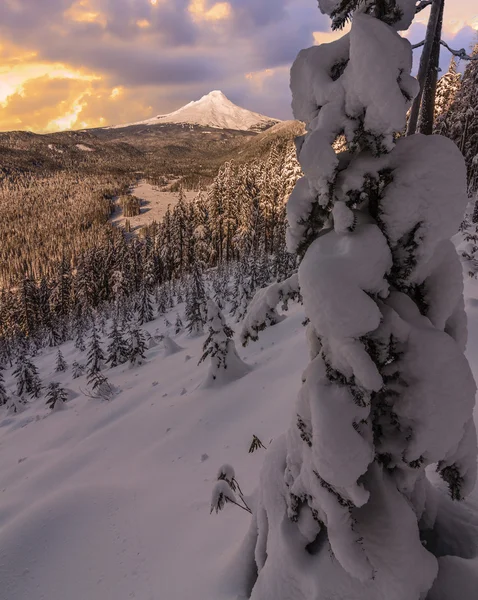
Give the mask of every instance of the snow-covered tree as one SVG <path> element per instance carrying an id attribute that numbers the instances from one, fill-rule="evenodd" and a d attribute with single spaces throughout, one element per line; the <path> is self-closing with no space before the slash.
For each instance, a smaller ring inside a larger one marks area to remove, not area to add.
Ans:
<path id="1" fill-rule="evenodd" d="M 456 501 L 470 493 L 476 481 L 476 439 L 473 411 L 476 387 L 464 353 L 466 334 L 462 280 L 458 257 L 450 238 L 458 228 L 467 201 L 464 162 L 455 144 L 440 136 L 396 136 L 405 126 L 407 110 L 417 91 L 417 82 L 411 77 L 412 53 L 410 42 L 396 32 L 408 28 L 416 11 L 416 0 L 318 0 L 322 11 L 332 16 L 335 29 L 352 17 L 351 33 L 339 40 L 301 51 L 291 71 L 294 116 L 307 124 L 307 135 L 297 144 L 304 176 L 297 184 L 288 203 L 288 247 L 300 253 L 299 282 L 307 319 L 310 362 L 304 372 L 294 420 L 286 435 L 277 437 L 268 449 L 253 510 L 251 529 L 241 551 L 240 564 L 245 567 L 244 583 L 238 594 L 256 600 L 328 600 L 336 598 L 351 600 L 434 600 L 456 597 L 455 587 L 460 580 L 460 599 L 472 600 L 477 592 L 472 582 L 464 588 L 461 579 L 467 577 L 467 550 L 461 550 L 459 541 L 466 532 L 467 520 L 455 517 L 460 512 L 428 478 L 426 468 L 434 464 Z M 337 155 L 331 147 L 336 137 L 344 133 L 349 152 Z"/>
<path id="2" fill-rule="evenodd" d="M 110 343 L 107 348 L 107 363 L 113 368 L 128 361 L 129 357 L 129 345 L 118 325 L 116 318 L 114 318 L 109 336 Z"/>
<path id="3" fill-rule="evenodd" d="M 457 65 L 455 57 L 452 58 L 448 71 L 438 80 L 436 93 L 435 114 L 435 122 L 434 133 L 447 136 L 449 123 L 448 116 L 449 111 L 454 102 L 461 85 L 461 75 L 457 70 Z"/>
<path id="4" fill-rule="evenodd" d="M 145 359 L 146 341 L 145 336 L 143 330 L 138 326 L 140 325 L 136 325 L 131 328 L 130 332 L 129 349 L 128 357 L 131 365 L 142 365 Z"/>
<path id="5" fill-rule="evenodd" d="M 85 365 L 81 364 L 76 361 L 75 360 L 72 364 L 72 371 L 73 379 L 76 379 L 80 377 L 84 374 L 85 369 Z"/>
<path id="6" fill-rule="evenodd" d="M 205 384 L 206 387 L 216 384 L 223 384 L 239 378 L 245 375 L 251 369 L 248 365 L 242 361 L 238 355 L 233 338 L 234 332 L 227 324 L 221 311 L 214 301 L 209 299 L 207 305 L 207 323 L 209 331 L 208 336 L 203 346 L 203 354 L 199 362 L 199 364 L 209 358 L 211 359 L 210 369 Z"/>
<path id="7" fill-rule="evenodd" d="M 27 394 L 37 399 L 41 394 L 42 386 L 37 367 L 34 364 L 24 353 L 19 358 L 16 368 L 13 372 L 13 375 L 16 381 L 17 395 L 20 398 Z"/>
<path id="8" fill-rule="evenodd" d="M 136 306 L 136 310 L 138 318 L 138 324 L 143 325 L 148 322 L 152 321 L 154 318 L 154 314 L 151 296 L 149 289 L 149 286 L 145 280 L 143 280 L 141 286 L 140 291 L 138 295 Z"/>
<path id="9" fill-rule="evenodd" d="M 175 334 L 178 335 L 183 329 L 183 322 L 178 312 L 177 315 L 175 323 Z"/>
<path id="10" fill-rule="evenodd" d="M 46 403 L 48 407 L 52 410 L 58 410 L 62 408 L 67 401 L 68 397 L 67 393 L 64 388 L 62 388 L 58 382 L 51 382 L 48 386 L 46 396 Z"/>
<path id="11" fill-rule="evenodd" d="M 0 365 L 0 406 L 4 406 L 8 403 L 9 396 L 6 389 L 5 384 L 2 367 Z"/>
<path id="12" fill-rule="evenodd" d="M 64 372 L 68 369 L 68 365 L 60 349 L 58 349 L 56 360 L 56 364 L 55 371 L 58 372 Z"/>
<path id="13" fill-rule="evenodd" d="M 461 81 L 461 85 L 451 106 L 445 118 L 445 126 L 444 133 L 457 144 L 464 155 L 468 170 L 468 176 L 470 195 L 478 191 L 478 152 L 478 60 L 473 60 L 468 63 Z M 478 57 L 478 44 L 476 44 L 473 51 L 473 56 Z"/>
<path id="14" fill-rule="evenodd" d="M 195 265 L 192 273 L 190 279 L 187 295 L 185 314 L 188 332 L 192 336 L 202 335 L 205 321 L 205 310 L 206 298 L 203 278 L 199 266 Z"/>
<path id="15" fill-rule="evenodd" d="M 100 373 L 105 360 L 105 356 L 103 350 L 99 333 L 96 325 L 93 325 L 92 331 L 89 343 L 87 358 L 86 372 L 88 377 L 88 384 L 91 385 L 97 373 Z"/>

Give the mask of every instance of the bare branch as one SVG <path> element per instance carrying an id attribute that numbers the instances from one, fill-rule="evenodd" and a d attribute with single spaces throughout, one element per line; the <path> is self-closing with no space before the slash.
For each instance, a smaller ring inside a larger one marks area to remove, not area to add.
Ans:
<path id="1" fill-rule="evenodd" d="M 416 13 L 418 13 L 420 12 L 429 6 L 433 3 L 433 0 L 420 0 L 417 4 L 416 9 Z"/>
<path id="2" fill-rule="evenodd" d="M 445 47 L 452 54 L 461 60 L 471 61 L 478 60 L 478 55 L 474 56 L 471 56 L 467 54 L 464 48 L 457 50 L 452 49 L 444 40 L 441 40 L 441 45 Z M 412 45 L 412 49 L 416 49 L 424 46 L 425 42 L 424 40 L 416 44 Z"/>

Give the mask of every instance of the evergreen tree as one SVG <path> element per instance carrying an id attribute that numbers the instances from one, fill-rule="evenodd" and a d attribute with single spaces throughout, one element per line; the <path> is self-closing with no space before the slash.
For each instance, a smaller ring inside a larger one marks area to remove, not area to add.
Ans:
<path id="1" fill-rule="evenodd" d="M 129 355 L 129 361 L 132 366 L 137 365 L 142 365 L 145 359 L 146 343 L 145 336 L 143 330 L 137 325 L 133 326 L 130 332 Z"/>
<path id="2" fill-rule="evenodd" d="M 55 382 L 51 382 L 47 388 L 46 399 L 46 403 L 48 407 L 52 410 L 58 410 L 62 408 L 67 401 L 68 397 L 65 389 L 61 387 L 59 383 Z"/>
<path id="3" fill-rule="evenodd" d="M 76 361 L 75 360 L 72 364 L 72 371 L 73 379 L 77 379 L 83 375 L 85 370 L 85 365 L 81 364 Z"/>
<path id="4" fill-rule="evenodd" d="M 32 361 L 24 353 L 20 355 L 16 368 L 13 372 L 13 375 L 16 381 L 17 391 L 17 396 L 20 398 L 27 394 L 34 398 L 38 398 L 41 394 L 42 386 L 38 371 L 38 370 Z"/>
<path id="5" fill-rule="evenodd" d="M 205 311 L 206 298 L 203 277 L 198 265 L 195 265 L 191 274 L 187 296 L 185 313 L 188 331 L 190 335 L 195 336 L 202 334 L 205 321 L 204 315 Z"/>
<path id="6" fill-rule="evenodd" d="M 455 99 L 446 116 L 442 131 L 456 143 L 464 155 L 468 170 L 468 178 L 470 194 L 474 194 L 478 189 L 478 162 L 476 158 L 478 152 L 478 60 L 469 61 L 461 81 L 461 86 L 456 95 Z M 473 57 L 478 56 L 478 44 L 476 44 L 473 51 Z"/>
<path id="7" fill-rule="evenodd" d="M 0 365 L 0 406 L 5 406 L 7 403 L 9 398 L 5 385 L 2 367 Z"/>
<path id="8" fill-rule="evenodd" d="M 207 323 L 209 330 L 209 334 L 203 346 L 203 354 L 199 362 L 199 364 L 209 358 L 211 359 L 211 364 L 205 386 L 212 385 L 216 383 L 221 384 L 240 378 L 249 371 L 249 367 L 240 358 L 237 353 L 233 338 L 234 332 L 227 324 L 222 313 L 213 300 L 208 300 L 207 307 Z"/>
<path id="9" fill-rule="evenodd" d="M 154 316 L 153 307 L 151 297 L 149 290 L 149 286 L 145 280 L 142 280 L 141 286 L 139 294 L 137 300 L 136 313 L 137 311 L 138 321 L 139 325 L 142 325 L 153 320 Z"/>
<path id="10" fill-rule="evenodd" d="M 286 435 L 275 438 L 266 454 L 250 530 L 241 555 L 241 565 L 245 565 L 244 586 L 237 594 L 256 600 L 320 599 L 383 600 L 391 595 L 398 600 L 453 598 L 460 575 L 470 580 L 460 586 L 468 600 L 476 595 L 471 572 L 467 575 L 462 558 L 445 559 L 469 525 L 458 525 L 460 509 L 450 502 L 444 507 L 443 491 L 428 481 L 426 468 L 435 464 L 454 501 L 471 493 L 476 481 L 476 436 L 473 415 L 476 387 L 464 353 L 466 340 L 460 267 L 450 238 L 458 228 L 467 200 L 463 159 L 454 144 L 441 136 L 396 136 L 405 126 L 407 109 L 418 89 L 411 75 L 412 47 L 396 31 L 408 29 L 416 10 L 416 0 L 373 0 L 365 7 L 360 0 L 318 0 L 322 11 L 332 16 L 335 29 L 353 16 L 348 38 L 301 51 L 291 71 L 294 116 L 307 124 L 307 135 L 299 143 L 299 157 L 304 173 L 288 202 L 289 249 L 300 254 L 299 281 L 307 319 L 310 362 L 304 372 L 294 419 Z M 348 155 L 337 156 L 332 147 L 334 137 L 345 131 Z M 444 307 L 442 289 L 453 290 L 454 300 Z"/>
<path id="11" fill-rule="evenodd" d="M 56 372 L 63 372 L 67 370 L 68 366 L 67 362 L 66 362 L 60 349 L 58 349 L 56 361 L 56 369 L 55 367 Z"/>
<path id="12" fill-rule="evenodd" d="M 436 92 L 435 117 L 435 127 L 434 132 L 435 134 L 448 136 L 449 132 L 448 129 L 449 123 L 448 114 L 455 100 L 461 85 L 461 75 L 457 70 L 457 65 L 455 57 L 452 57 L 448 71 L 439 79 Z"/>
<path id="13" fill-rule="evenodd" d="M 121 364 L 124 364 L 129 358 L 129 345 L 119 328 L 116 318 L 114 318 L 109 336 L 110 342 L 107 349 L 107 363 L 113 368 Z"/>
<path id="14" fill-rule="evenodd" d="M 97 381 L 96 375 L 101 372 L 105 359 L 98 330 L 95 323 L 93 326 L 88 349 L 86 371 L 89 385 L 95 384 Z M 95 385 L 93 385 L 93 390 L 96 390 Z"/>
<path id="15" fill-rule="evenodd" d="M 179 314 L 178 312 L 175 323 L 175 334 L 178 335 L 183 329 L 183 323 Z"/>

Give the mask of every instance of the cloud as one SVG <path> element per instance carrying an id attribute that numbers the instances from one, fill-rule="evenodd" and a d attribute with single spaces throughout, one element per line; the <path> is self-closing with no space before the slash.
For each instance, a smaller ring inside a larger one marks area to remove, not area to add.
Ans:
<path id="1" fill-rule="evenodd" d="M 222 89 L 231 99 L 247 108 L 282 118 L 291 117 L 288 68 L 301 48 L 332 39 L 327 18 L 320 13 L 314 0 L 0 0 L 0 100 L 4 105 L 0 128 L 20 127 L 42 130 L 65 126 L 78 127 L 133 121 L 169 111 L 214 89 Z M 472 0 L 460 0 L 460 7 L 448 5 L 445 26 L 446 38 L 461 47 L 469 45 L 474 37 Z M 416 23 L 410 32 L 410 40 L 419 41 L 424 35 L 425 23 Z M 450 57 L 444 52 L 442 56 L 442 68 L 447 66 Z M 426 22 L 427 10 L 419 16 Z"/>

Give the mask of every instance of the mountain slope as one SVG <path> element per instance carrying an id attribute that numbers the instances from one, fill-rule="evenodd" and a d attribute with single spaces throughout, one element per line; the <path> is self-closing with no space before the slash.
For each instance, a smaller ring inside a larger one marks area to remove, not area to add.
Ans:
<path id="1" fill-rule="evenodd" d="M 157 116 L 147 120 L 125 125 L 117 125 L 107 129 L 118 129 L 131 126 L 144 125 L 157 125 L 165 123 L 185 123 L 207 127 L 247 131 L 260 131 L 280 122 L 278 120 L 241 108 L 230 101 L 221 91 L 214 90 L 197 101 L 191 102 L 179 109 L 171 113 Z"/>

